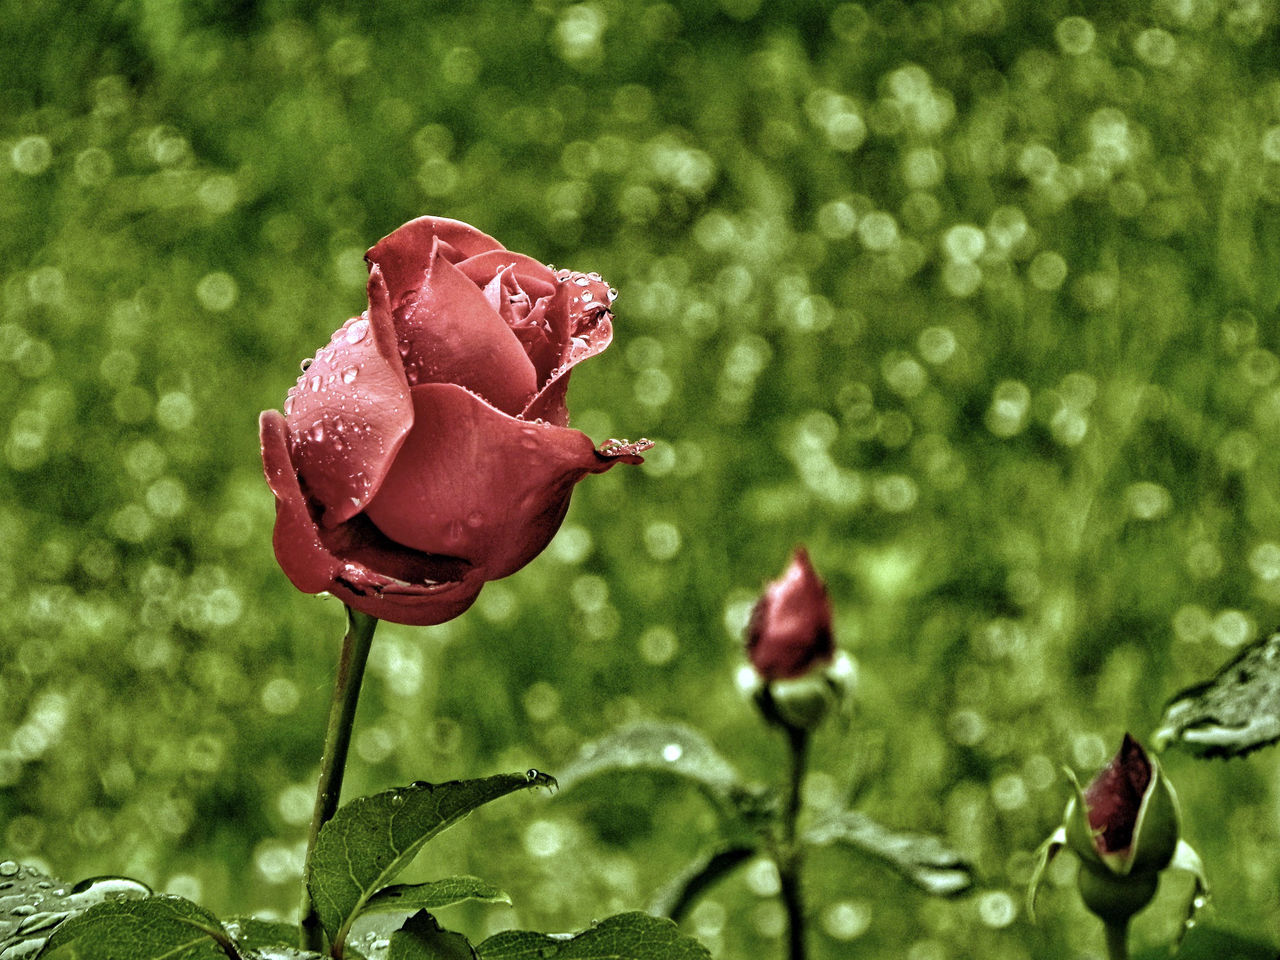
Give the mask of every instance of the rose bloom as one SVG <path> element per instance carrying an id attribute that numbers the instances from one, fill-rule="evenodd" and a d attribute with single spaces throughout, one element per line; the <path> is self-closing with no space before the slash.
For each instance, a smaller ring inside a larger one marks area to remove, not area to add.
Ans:
<path id="1" fill-rule="evenodd" d="M 610 344 L 613 291 L 598 275 L 551 269 L 457 220 L 423 217 L 406 224 L 369 249 L 368 309 L 336 331 L 288 393 L 283 414 L 269 409 L 259 418 L 263 463 L 277 506 L 274 547 L 279 564 L 295 586 L 307 593 L 328 591 L 356 610 L 383 619 L 424 626 L 459 616 L 473 601 L 485 582 L 507 576 L 525 565 L 547 545 L 564 519 L 573 486 L 587 474 L 604 472 L 618 462 L 639 463 L 648 442 L 611 441 L 598 450 L 583 433 L 569 428 L 566 394 L 571 368 Z"/>
<path id="2" fill-rule="evenodd" d="M 832 610 L 825 586 L 814 570 L 805 549 L 797 546 L 789 566 L 781 578 L 768 584 L 753 610 L 747 630 L 746 642 L 748 658 L 759 676 L 766 681 L 794 679 L 806 674 L 816 665 L 832 662 L 835 652 L 832 625 Z"/>

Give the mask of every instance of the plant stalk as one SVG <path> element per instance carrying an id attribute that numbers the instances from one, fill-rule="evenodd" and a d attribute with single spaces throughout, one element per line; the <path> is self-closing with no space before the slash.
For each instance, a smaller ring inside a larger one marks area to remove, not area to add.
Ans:
<path id="1" fill-rule="evenodd" d="M 779 862 L 780 890 L 788 921 L 788 960 L 805 960 L 806 954 L 803 900 L 800 881 L 800 871 L 802 863 L 802 848 L 798 840 L 798 823 L 801 805 L 801 790 L 806 766 L 808 746 L 808 730 L 789 726 L 785 728 L 788 735 L 791 759 L 789 792 L 784 815 L 784 841 Z"/>
<path id="2" fill-rule="evenodd" d="M 1129 960 L 1129 953 L 1127 944 L 1128 920 L 1104 923 L 1108 957 L 1112 960 Z"/>
<path id="3" fill-rule="evenodd" d="M 303 875 L 301 909 L 301 948 L 319 953 L 324 951 L 324 934 L 319 915 L 311 896 L 307 881 L 316 844 L 322 826 L 333 817 L 338 808 L 352 728 L 367 659 L 378 619 L 347 607 L 348 628 L 343 640 L 330 709 L 315 803 L 307 841 Z"/>

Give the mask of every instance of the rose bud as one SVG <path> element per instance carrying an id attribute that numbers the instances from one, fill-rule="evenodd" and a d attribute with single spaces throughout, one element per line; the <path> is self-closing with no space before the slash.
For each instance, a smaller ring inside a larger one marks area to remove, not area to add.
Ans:
<path id="1" fill-rule="evenodd" d="M 1127 733 L 1116 755 L 1083 790 L 1070 773 L 1075 795 L 1067 804 L 1062 825 L 1042 847 L 1029 892 L 1029 913 L 1033 913 L 1035 894 L 1048 863 L 1065 845 L 1082 860 L 1077 883 L 1086 906 L 1109 925 L 1123 927 L 1131 916 L 1147 905 L 1155 895 L 1160 871 L 1172 866 L 1195 874 L 1196 884 L 1187 920 L 1204 901 L 1207 885 L 1199 859 L 1193 848 L 1180 838 L 1180 813 L 1176 794 L 1157 762 Z"/>
<path id="2" fill-rule="evenodd" d="M 559 530 L 575 484 L 588 474 L 605 472 L 618 462 L 638 463 L 649 442 L 612 441 L 598 449 L 583 433 L 569 428 L 566 392 L 572 367 L 605 349 L 612 338 L 611 305 L 615 294 L 598 275 L 553 270 L 457 220 L 426 217 L 405 224 L 369 249 L 368 309 L 336 331 L 288 393 L 283 414 L 268 409 L 259 420 L 265 474 L 278 503 L 273 548 L 288 579 L 306 593 L 330 592 L 354 609 L 384 620 L 423 626 L 456 617 L 472 603 L 485 582 L 508 576 L 533 559 Z"/>
<path id="3" fill-rule="evenodd" d="M 824 717 L 832 701 L 841 699 L 853 672 L 852 660 L 842 656 L 837 658 L 832 629 L 832 609 L 824 584 L 815 572 L 804 547 L 796 547 L 791 563 L 781 578 L 768 584 L 753 610 L 746 631 L 746 650 L 751 666 L 744 682 L 769 721 L 797 729 L 811 729 Z"/>

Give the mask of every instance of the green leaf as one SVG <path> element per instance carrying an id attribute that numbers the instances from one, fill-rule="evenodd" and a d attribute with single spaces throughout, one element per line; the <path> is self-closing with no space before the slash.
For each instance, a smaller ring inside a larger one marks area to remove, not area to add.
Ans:
<path id="1" fill-rule="evenodd" d="M 468 900 L 510 904 L 511 900 L 507 894 L 495 886 L 473 876 L 454 876 L 439 880 L 416 884 L 398 884 L 383 888 L 371 897 L 365 905 L 363 913 L 430 910 Z"/>
<path id="2" fill-rule="evenodd" d="M 402 927 L 391 935 L 387 960 L 476 960 L 476 953 L 467 938 L 459 933 L 443 930 L 429 913 L 421 911 L 408 918 Z"/>
<path id="3" fill-rule="evenodd" d="M 671 723 L 641 722 L 622 727 L 603 738 L 585 745 L 578 756 L 563 773 L 561 780 L 566 790 L 589 778 L 624 771 L 648 771 L 684 779 L 699 789 L 724 813 L 735 818 L 747 815 L 760 806 L 761 789 L 747 785 L 735 767 L 726 759 L 697 731 L 684 725 Z"/>
<path id="4" fill-rule="evenodd" d="M 824 846 L 839 843 L 882 861 L 923 891 L 935 896 L 949 897 L 964 893 L 972 886 L 974 879 L 973 867 L 957 853 L 948 848 L 936 836 L 894 831 L 855 811 L 845 811 L 830 815 L 813 826 L 804 835 L 804 843 L 815 846 Z"/>
<path id="5" fill-rule="evenodd" d="M 534 787 L 555 787 L 555 779 L 531 769 L 528 773 L 498 775 L 487 778 L 438 784 L 418 783 L 355 800 L 341 808 L 321 830 L 311 862 L 308 887 L 330 941 L 336 945 L 344 943 L 352 923 L 378 891 L 392 882 L 429 840 L 482 805 L 514 792 Z"/>
<path id="6" fill-rule="evenodd" d="M 280 921 L 265 920 L 254 917 L 236 917 L 226 921 L 223 926 L 241 951 L 277 950 L 284 948 L 296 951 L 296 957 L 311 956 L 319 956 L 298 950 L 300 938 L 300 930 L 297 924 Z"/>
<path id="7" fill-rule="evenodd" d="M 475 950 L 481 960 L 709 960 L 710 952 L 694 939 L 681 934 L 673 921 L 636 912 L 611 917 L 582 932 L 572 935 L 551 935 L 521 931 L 507 931 L 486 939 Z"/>
<path id="8" fill-rule="evenodd" d="M 1158 751 L 1171 744 L 1181 745 L 1199 757 L 1238 757 L 1280 740 L 1280 632 L 1261 638 L 1244 649 L 1206 682 L 1180 692 L 1167 704 L 1160 726 L 1151 739 Z"/>
<path id="9" fill-rule="evenodd" d="M 139 882 L 124 877 L 103 877 L 83 881 L 71 887 L 32 868 L 9 860 L 0 863 L 0 919 L 0 954 L 21 957 L 33 956 L 62 923 L 98 904 L 124 897 L 140 898 L 150 896 L 153 891 Z"/>
<path id="10" fill-rule="evenodd" d="M 153 896 L 143 899 L 121 899 L 98 904 L 59 926 L 39 956 L 40 960 L 226 960 L 240 960 L 227 932 L 215 916 L 194 903 L 176 896 Z"/>
<path id="11" fill-rule="evenodd" d="M 650 906 L 651 912 L 680 922 L 686 912 L 708 888 L 755 855 L 757 851 L 754 845 L 729 845 L 701 855 L 690 863 L 655 895 Z"/>

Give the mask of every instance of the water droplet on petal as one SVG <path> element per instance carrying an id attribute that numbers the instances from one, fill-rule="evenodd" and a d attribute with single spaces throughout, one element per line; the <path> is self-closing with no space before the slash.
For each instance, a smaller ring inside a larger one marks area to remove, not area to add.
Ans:
<path id="1" fill-rule="evenodd" d="M 608 299 L 610 303 L 613 303 L 616 299 L 618 295 L 617 289 L 610 287 L 608 291 Z"/>
<path id="2" fill-rule="evenodd" d="M 301 361 L 300 367 L 303 372 L 306 372 L 313 363 L 315 361 L 311 358 L 307 358 Z"/>
<path id="3" fill-rule="evenodd" d="M 484 523 L 484 516 L 482 512 L 477 510 L 470 513 L 466 520 L 467 525 L 472 528 L 478 528 Z"/>
<path id="4" fill-rule="evenodd" d="M 317 376 L 311 378 L 308 385 L 310 389 L 313 393 L 319 391 L 321 384 L 321 378 Z"/>
<path id="5" fill-rule="evenodd" d="M 284 404 L 284 412 L 286 416 L 291 414 L 294 400 L 292 393 L 290 393 L 286 398 Z"/>
<path id="6" fill-rule="evenodd" d="M 357 378 L 359 368 L 353 365 L 345 369 L 342 374 L 343 383 L 350 384 Z"/>
<path id="7" fill-rule="evenodd" d="M 591 282 L 587 277 L 582 275 L 577 275 L 579 276 L 574 277 L 574 283 L 579 286 L 586 286 Z"/>
<path id="8" fill-rule="evenodd" d="M 324 428 L 322 424 L 316 424 L 310 432 L 311 439 L 318 443 L 323 441 L 325 434 Z"/>
<path id="9" fill-rule="evenodd" d="M 367 335 L 369 331 L 369 321 L 362 318 L 357 320 L 347 328 L 346 337 L 347 343 L 353 345 L 362 341 Z"/>

